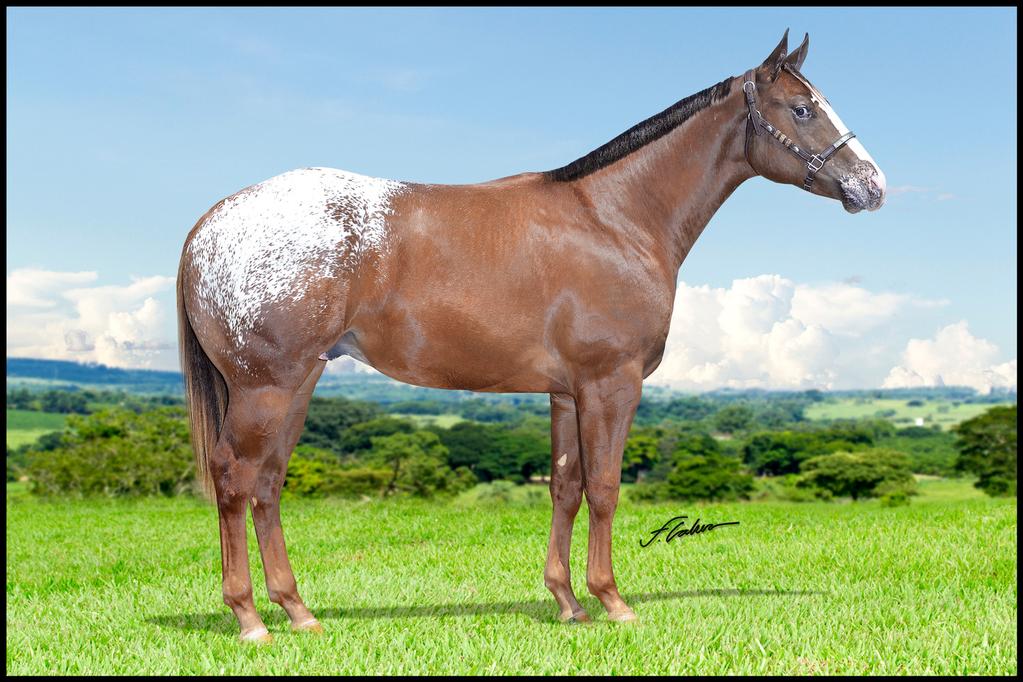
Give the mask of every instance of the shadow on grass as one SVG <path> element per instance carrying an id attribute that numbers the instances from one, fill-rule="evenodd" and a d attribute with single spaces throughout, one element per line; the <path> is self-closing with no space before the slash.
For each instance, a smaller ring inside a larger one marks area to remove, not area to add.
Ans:
<path id="1" fill-rule="evenodd" d="M 371 607 L 331 608 L 311 608 L 320 621 L 338 619 L 377 619 L 520 614 L 542 623 L 557 623 L 557 608 L 552 598 L 543 600 L 503 602 Z M 622 596 L 630 604 L 679 599 L 717 597 L 795 597 L 827 594 L 819 591 L 749 589 L 707 589 L 700 590 L 628 594 Z M 163 627 L 194 631 L 219 632 L 235 634 L 239 631 L 234 615 L 225 607 L 224 611 L 215 613 L 164 615 L 147 618 L 146 622 Z M 268 626 L 288 624 L 284 611 L 275 606 L 273 610 L 262 614 Z M 591 614 L 599 618 L 603 610 L 595 599 L 584 599 L 584 605 Z"/>

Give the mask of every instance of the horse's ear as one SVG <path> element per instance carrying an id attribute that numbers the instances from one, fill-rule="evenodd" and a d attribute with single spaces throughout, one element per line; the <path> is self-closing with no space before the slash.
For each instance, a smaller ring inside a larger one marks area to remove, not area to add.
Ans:
<path id="1" fill-rule="evenodd" d="M 764 70 L 772 79 L 776 76 L 779 69 L 780 69 L 787 54 L 787 40 L 789 28 L 787 28 L 780 42 L 768 57 L 764 61 L 761 65 L 760 69 Z"/>
<path id="2" fill-rule="evenodd" d="M 785 58 L 784 62 L 798 72 L 805 60 L 808 50 L 809 45 L 808 32 L 799 47 Z"/>

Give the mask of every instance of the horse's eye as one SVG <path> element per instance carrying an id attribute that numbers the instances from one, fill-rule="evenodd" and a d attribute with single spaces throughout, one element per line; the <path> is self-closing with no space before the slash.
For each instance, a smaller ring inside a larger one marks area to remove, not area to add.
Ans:
<path id="1" fill-rule="evenodd" d="M 793 112 L 797 118 L 801 119 L 805 119 L 809 118 L 811 113 L 808 107 L 800 105 L 793 108 Z"/>

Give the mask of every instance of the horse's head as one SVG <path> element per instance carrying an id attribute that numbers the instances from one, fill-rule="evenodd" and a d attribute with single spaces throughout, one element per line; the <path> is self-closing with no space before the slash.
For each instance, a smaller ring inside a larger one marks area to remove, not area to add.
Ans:
<path id="1" fill-rule="evenodd" d="M 808 52 L 808 35 L 794 52 L 787 53 L 787 30 L 780 43 L 766 60 L 742 78 L 749 115 L 747 122 L 746 158 L 757 173 L 773 181 L 793 184 L 818 194 L 840 200 L 846 210 L 852 213 L 880 208 L 885 199 L 886 185 L 885 176 L 859 141 L 852 135 L 825 98 L 799 71 Z"/>

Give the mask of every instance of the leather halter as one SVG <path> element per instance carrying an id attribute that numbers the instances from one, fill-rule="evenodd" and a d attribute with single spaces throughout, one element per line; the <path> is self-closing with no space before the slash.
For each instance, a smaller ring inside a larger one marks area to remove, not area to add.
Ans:
<path id="1" fill-rule="evenodd" d="M 836 152 L 856 135 L 850 131 L 840 137 L 821 153 L 817 154 L 811 154 L 797 146 L 794 142 L 766 120 L 756 107 L 755 93 L 756 91 L 755 72 L 751 70 L 744 75 L 743 90 L 749 112 L 748 116 L 746 140 L 744 152 L 749 163 L 748 148 L 750 138 L 749 131 L 750 126 L 757 136 L 765 131 L 790 151 L 800 157 L 807 165 L 807 172 L 802 188 L 807 191 L 812 191 L 812 186 L 816 175 Z"/>

